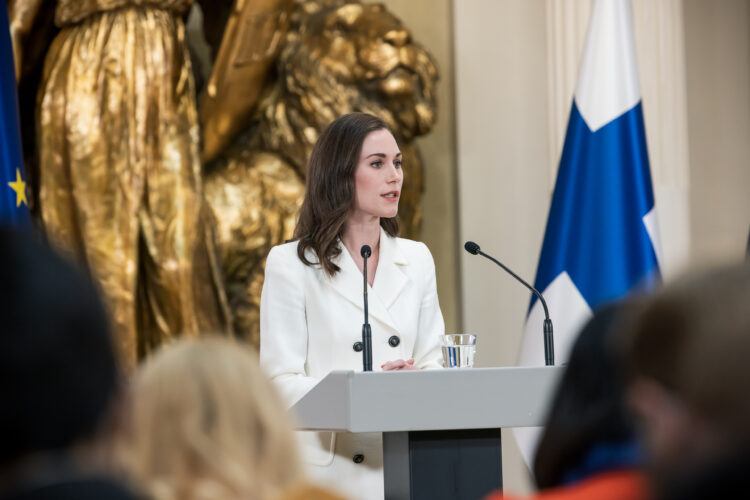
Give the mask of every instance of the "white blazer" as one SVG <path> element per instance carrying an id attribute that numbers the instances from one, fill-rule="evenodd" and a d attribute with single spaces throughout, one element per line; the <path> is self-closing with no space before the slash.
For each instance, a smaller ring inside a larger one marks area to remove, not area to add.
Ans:
<path id="1" fill-rule="evenodd" d="M 363 276 L 343 244 L 340 255 L 333 261 L 342 269 L 331 279 L 319 265 L 307 266 L 297 256 L 297 241 L 273 247 L 267 258 L 260 310 L 261 327 L 260 360 L 262 368 L 272 378 L 287 404 L 291 406 L 333 369 L 362 371 L 362 352 L 354 351 L 354 344 L 360 341 L 363 318 Z M 388 236 L 381 228 L 379 260 L 372 288 L 368 284 L 369 316 L 372 332 L 373 370 L 379 371 L 382 364 L 389 360 L 414 358 L 416 367 L 424 368 L 442 367 L 439 338 L 444 332 L 444 324 L 438 301 L 434 263 L 430 252 L 423 243 Z M 312 478 L 352 498 L 383 498 L 382 453 L 382 434 L 366 434 L 300 432 L 303 455 Z M 313 262 L 318 261 L 311 253 L 308 258 Z"/>

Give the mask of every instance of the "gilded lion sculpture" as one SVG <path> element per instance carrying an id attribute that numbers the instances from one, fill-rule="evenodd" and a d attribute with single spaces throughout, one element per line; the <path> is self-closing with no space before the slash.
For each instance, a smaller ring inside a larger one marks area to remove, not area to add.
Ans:
<path id="1" fill-rule="evenodd" d="M 288 21 L 288 27 L 271 72 L 274 76 L 267 83 L 245 129 L 208 167 L 205 182 L 206 196 L 214 214 L 229 302 L 234 314 L 235 332 L 257 346 L 259 340 L 259 305 L 265 258 L 271 247 L 291 238 L 298 210 L 304 195 L 305 169 L 312 148 L 322 130 L 339 115 L 355 111 L 367 112 L 383 119 L 392 130 L 402 150 L 406 178 L 400 209 L 402 235 L 415 238 L 419 233 L 424 170 L 413 139 L 430 131 L 436 120 L 435 88 L 438 74 L 434 61 L 426 50 L 412 41 L 411 34 L 401 21 L 380 4 L 365 4 L 353 1 L 309 0 L 294 3 Z"/>

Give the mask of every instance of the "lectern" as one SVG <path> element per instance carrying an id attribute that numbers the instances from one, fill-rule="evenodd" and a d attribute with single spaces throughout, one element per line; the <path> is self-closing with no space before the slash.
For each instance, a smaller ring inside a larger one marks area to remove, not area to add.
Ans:
<path id="1" fill-rule="evenodd" d="M 545 366 L 380 372 L 332 371 L 292 407 L 300 430 L 364 432 L 383 432 L 385 498 L 389 500 L 448 499 L 479 499 L 492 490 L 502 487 L 501 428 L 538 426 L 542 424 L 552 395 L 562 374 L 563 367 Z M 391 408 L 400 408 L 398 412 L 387 411 Z"/>

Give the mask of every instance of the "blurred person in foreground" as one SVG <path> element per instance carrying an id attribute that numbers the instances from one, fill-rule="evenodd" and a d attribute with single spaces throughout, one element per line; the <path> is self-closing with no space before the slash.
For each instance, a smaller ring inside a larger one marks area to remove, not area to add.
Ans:
<path id="1" fill-rule="evenodd" d="M 120 405 L 119 371 L 105 313 L 92 283 L 72 266 L 57 255 L 30 232 L 0 227 L 0 498 L 4 500 L 39 499 L 132 499 L 137 497 L 109 472 L 111 443 L 117 426 L 117 409 Z"/>
<path id="2" fill-rule="evenodd" d="M 533 470 L 539 493 L 531 498 L 546 499 L 637 500 L 647 498 L 645 480 L 641 471 L 642 453 L 636 439 L 634 422 L 627 408 L 622 375 L 617 348 L 622 326 L 633 306 L 629 303 L 616 303 L 600 308 L 582 330 L 572 349 L 569 362 L 554 398 L 534 460 Z M 515 498 L 498 492 L 487 499 Z"/>
<path id="3" fill-rule="evenodd" d="M 744 482 L 743 492 L 749 487 L 746 473 L 738 475 L 736 470 L 750 464 L 748 457 L 750 438 L 750 393 L 747 385 L 750 378 L 750 264 L 725 267 L 686 276 L 667 286 L 650 301 L 634 321 L 626 345 L 626 360 L 629 376 L 628 397 L 642 424 L 649 473 L 657 498 L 696 498 L 695 493 L 725 486 L 733 479 Z"/>
<path id="4" fill-rule="evenodd" d="M 305 483 L 290 420 L 271 383 L 260 370 L 256 355 L 246 346 L 225 338 L 207 337 L 202 339 L 178 341 L 165 346 L 145 362 L 134 375 L 130 396 L 131 413 L 126 421 L 117 454 L 127 473 L 156 500 L 231 499 L 336 499 L 340 498 Z"/>

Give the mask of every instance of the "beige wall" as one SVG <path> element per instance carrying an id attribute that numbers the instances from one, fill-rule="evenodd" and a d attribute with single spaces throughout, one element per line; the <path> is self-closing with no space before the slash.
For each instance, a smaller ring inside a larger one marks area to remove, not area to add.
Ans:
<path id="1" fill-rule="evenodd" d="M 725 0 L 714 2 L 699 0 L 686 0 L 684 4 L 690 169 L 691 259 L 696 266 L 720 261 L 743 259 L 750 223 L 750 8 L 747 0 Z"/>

